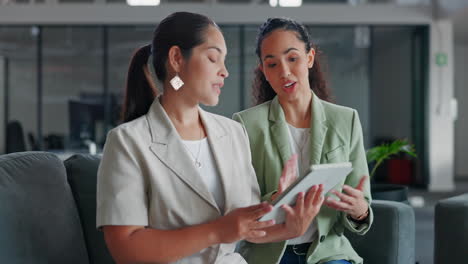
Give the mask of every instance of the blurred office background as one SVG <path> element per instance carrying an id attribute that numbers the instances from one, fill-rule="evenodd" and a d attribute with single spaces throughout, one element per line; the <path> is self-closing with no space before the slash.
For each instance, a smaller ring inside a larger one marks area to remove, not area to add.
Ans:
<path id="1" fill-rule="evenodd" d="M 222 28 L 229 50 L 226 62 L 230 75 L 222 92 L 220 104 L 209 110 L 230 117 L 233 113 L 252 106 L 251 81 L 257 61 L 254 51 L 256 30 L 265 18 L 272 16 L 289 16 L 304 22 L 308 27 L 325 69 L 336 103 L 357 109 L 362 122 L 366 148 L 399 138 L 405 138 L 415 145 L 418 158 L 402 166 L 412 174 L 396 181 L 435 190 L 450 190 L 454 188 L 454 179 L 468 179 L 468 165 L 461 160 L 468 146 L 461 136 L 468 132 L 464 114 L 467 107 L 464 101 L 467 79 L 463 62 L 468 56 L 468 34 L 464 28 L 468 4 L 463 1 L 395 0 L 380 1 L 350 0 L 321 1 L 317 0 L 290 1 L 301 7 L 272 7 L 289 1 L 242 0 L 231 1 L 223 0 L 151 0 L 157 7 L 131 7 L 125 1 L 121 0 L 42 0 L 2 0 L 0 7 L 0 122 L 0 152 L 8 152 L 22 150 L 45 150 L 63 152 L 87 151 L 89 144 L 96 144 L 98 151 L 103 146 L 107 131 L 118 124 L 128 64 L 134 49 L 150 42 L 154 28 L 158 21 L 171 12 L 178 10 L 194 10 L 214 18 Z M 376 180 L 389 180 L 389 175 L 379 175 Z M 437 177 L 438 172 L 452 176 Z"/>
<path id="2" fill-rule="evenodd" d="M 154 25 L 122 26 L 55 26 L 0 26 L 0 49 L 3 61 L 6 94 L 5 109 L 6 120 L 19 122 L 23 131 L 26 149 L 59 150 L 78 150 L 86 147 L 84 142 L 89 139 L 102 148 L 107 131 L 119 123 L 119 115 L 129 60 L 135 49 L 150 42 Z M 423 67 L 426 57 L 421 54 L 427 53 L 427 26 L 376 26 L 308 25 L 309 30 L 320 54 L 319 58 L 324 65 L 336 103 L 356 108 L 359 112 L 363 127 L 366 148 L 392 138 L 407 138 L 412 142 L 423 139 L 424 123 L 418 123 L 425 115 L 424 102 L 417 100 L 424 97 L 424 81 L 421 77 L 427 74 L 427 67 Z M 208 110 L 230 117 L 233 113 L 252 106 L 251 82 L 257 59 L 254 53 L 255 37 L 258 25 L 221 25 L 229 50 L 226 62 L 230 75 L 223 89 L 219 106 Z M 417 150 L 425 145 L 420 143 Z"/>
<path id="3" fill-rule="evenodd" d="M 229 117 L 235 112 L 252 106 L 251 83 L 257 60 L 254 49 L 257 28 L 269 16 L 288 16 L 303 22 L 308 28 L 326 72 L 336 103 L 357 109 L 362 123 L 366 149 L 399 138 L 407 138 L 416 148 L 418 159 L 401 156 L 394 158 L 394 176 L 386 170 L 377 175 L 374 181 L 404 184 L 423 191 L 453 192 L 458 190 L 457 183 L 468 180 L 468 163 L 463 161 L 468 151 L 468 143 L 462 136 L 468 134 L 467 116 L 468 110 L 468 77 L 465 63 L 468 59 L 468 2 L 461 0 L 312 0 L 292 1 L 297 7 L 279 7 L 287 1 L 252 0 L 153 0 L 154 7 L 129 7 L 137 1 L 113 0 L 0 0 L 0 153 L 28 150 L 42 150 L 65 154 L 90 151 L 90 146 L 96 146 L 98 153 L 105 142 L 106 133 L 118 124 L 129 61 L 136 48 L 150 43 L 153 31 L 158 22 L 171 12 L 183 10 L 203 13 L 213 18 L 220 26 L 224 34 L 228 48 L 226 64 L 230 74 L 223 87 L 219 105 L 208 110 Z"/>

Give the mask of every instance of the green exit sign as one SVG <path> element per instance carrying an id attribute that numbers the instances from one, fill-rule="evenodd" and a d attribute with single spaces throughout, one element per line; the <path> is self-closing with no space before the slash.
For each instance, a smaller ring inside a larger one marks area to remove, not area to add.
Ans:
<path id="1" fill-rule="evenodd" d="M 447 53 L 440 52 L 436 54 L 436 64 L 441 67 L 447 65 L 448 59 Z"/>

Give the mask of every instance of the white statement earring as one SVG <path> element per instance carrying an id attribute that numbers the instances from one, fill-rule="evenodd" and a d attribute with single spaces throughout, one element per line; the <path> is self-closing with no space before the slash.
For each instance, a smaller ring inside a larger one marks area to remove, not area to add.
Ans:
<path id="1" fill-rule="evenodd" d="M 177 72 L 176 74 L 170 81 L 171 86 L 177 91 L 178 90 L 184 85 L 184 83 L 180 77 L 179 76 Z"/>

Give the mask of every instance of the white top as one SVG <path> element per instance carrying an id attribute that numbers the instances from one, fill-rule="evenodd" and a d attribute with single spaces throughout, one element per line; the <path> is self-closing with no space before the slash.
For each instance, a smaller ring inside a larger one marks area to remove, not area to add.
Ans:
<path id="1" fill-rule="evenodd" d="M 183 143 L 186 149 L 189 153 L 190 157 L 195 163 L 196 159 L 201 165 L 201 167 L 195 166 L 198 170 L 200 176 L 210 192 L 213 196 L 217 204 L 221 211 L 224 211 L 224 204 L 225 204 L 220 177 L 218 172 L 213 154 L 207 139 L 206 136 L 204 139 L 198 140 L 182 140 Z"/>
<path id="2" fill-rule="evenodd" d="M 310 166 L 310 128 L 297 128 L 289 124 L 288 123 L 289 139 L 291 149 L 291 153 L 298 154 L 298 177 L 304 177 L 309 170 Z M 309 227 L 307 231 L 302 236 L 292 239 L 288 240 L 287 244 L 290 245 L 306 243 L 314 241 L 314 237 L 317 230 L 317 224 L 315 218 L 312 223 Z"/>

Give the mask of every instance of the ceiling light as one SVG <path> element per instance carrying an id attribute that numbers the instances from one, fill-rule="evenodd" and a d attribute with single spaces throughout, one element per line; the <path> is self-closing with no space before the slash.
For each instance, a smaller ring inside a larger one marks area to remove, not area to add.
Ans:
<path id="1" fill-rule="evenodd" d="M 269 0 L 270 6 L 275 7 L 279 5 L 279 6 L 284 7 L 298 7 L 302 5 L 302 0 Z"/>
<path id="2" fill-rule="evenodd" d="M 158 6 L 160 4 L 160 0 L 126 0 L 128 5 L 133 6 Z"/>

